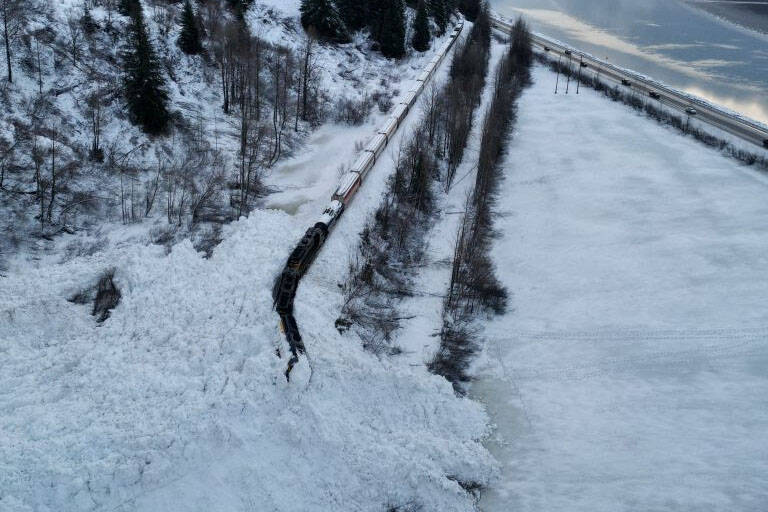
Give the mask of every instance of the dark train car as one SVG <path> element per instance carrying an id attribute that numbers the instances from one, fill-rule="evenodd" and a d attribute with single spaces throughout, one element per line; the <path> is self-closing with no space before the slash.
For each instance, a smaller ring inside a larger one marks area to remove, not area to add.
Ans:
<path id="1" fill-rule="evenodd" d="M 300 277 L 296 271 L 287 267 L 280 275 L 276 281 L 273 291 L 274 308 L 281 314 L 290 314 L 293 310 L 293 303 Z"/>

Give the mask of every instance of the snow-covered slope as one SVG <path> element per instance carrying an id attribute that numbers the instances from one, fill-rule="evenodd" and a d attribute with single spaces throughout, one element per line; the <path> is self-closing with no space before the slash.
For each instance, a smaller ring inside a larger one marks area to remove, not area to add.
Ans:
<path id="1" fill-rule="evenodd" d="M 536 83 L 521 99 L 518 128 L 509 150 L 497 224 L 501 234 L 493 257 L 511 297 L 509 313 L 488 325 L 486 351 L 477 368 L 480 378 L 472 392 L 486 404 L 497 429 L 488 446 L 503 465 L 502 475 L 480 502 L 483 510 L 656 511 L 757 511 L 768 506 L 768 442 L 768 377 L 765 370 L 768 359 L 768 285 L 766 177 L 585 89 L 578 95 L 552 95 L 555 75 L 539 67 L 534 76 Z"/>
<path id="2" fill-rule="evenodd" d="M 286 210 L 259 210 L 222 228 L 222 241 L 208 260 L 186 240 L 167 249 L 150 243 L 148 223 L 129 226 L 111 225 L 56 238 L 50 251 L 11 259 L 0 292 L 0 509 L 14 511 L 111 510 L 135 511 L 256 510 L 382 510 L 387 508 L 472 511 L 473 499 L 459 484 L 489 481 L 494 464 L 480 442 L 486 431 L 486 416 L 478 404 L 456 397 L 449 383 L 403 361 L 380 360 L 363 351 L 358 340 L 338 335 L 333 325 L 342 297 L 334 281 L 346 271 L 346 256 L 357 244 L 357 234 L 381 195 L 398 143 L 393 143 L 368 180 L 360 198 L 347 213 L 300 291 L 304 310 L 297 315 L 313 325 L 306 342 L 310 358 L 295 369 L 290 385 L 283 378 L 285 348 L 272 307 L 270 288 L 291 247 L 330 196 L 339 167 L 355 159 L 355 141 L 366 141 L 376 119 L 359 128 L 322 127 L 294 157 L 275 167 L 266 181 L 283 192 L 266 200 Z M 99 326 L 90 314 L 90 306 L 70 303 L 67 299 L 95 283 L 100 273 L 112 267 L 123 298 L 108 320 Z M 391 63 L 349 47 L 338 50 L 324 49 L 326 63 L 343 62 L 339 55 L 352 54 L 366 70 L 354 79 L 364 87 L 390 79 Z M 396 65 L 403 92 L 431 53 Z M 348 84 L 335 69 L 325 75 L 329 83 Z M 248 15 L 258 16 L 259 4 Z"/>

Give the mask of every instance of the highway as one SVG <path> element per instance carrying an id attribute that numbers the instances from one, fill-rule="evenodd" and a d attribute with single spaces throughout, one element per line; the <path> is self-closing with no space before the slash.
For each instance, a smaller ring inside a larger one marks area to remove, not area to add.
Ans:
<path id="1" fill-rule="evenodd" d="M 577 68 L 583 61 L 582 73 L 592 72 L 598 75 L 601 80 L 613 82 L 620 86 L 630 88 L 637 93 L 660 103 L 666 107 L 677 111 L 685 116 L 690 114 L 686 111 L 692 109 L 696 111 L 692 117 L 735 136 L 760 148 L 768 148 L 768 130 L 754 121 L 727 111 L 694 96 L 675 90 L 628 70 L 623 69 L 585 53 L 539 34 L 533 34 L 533 45 L 557 59 L 569 60 Z M 512 24 L 493 16 L 492 21 L 495 28 L 507 34 L 511 33 Z"/>

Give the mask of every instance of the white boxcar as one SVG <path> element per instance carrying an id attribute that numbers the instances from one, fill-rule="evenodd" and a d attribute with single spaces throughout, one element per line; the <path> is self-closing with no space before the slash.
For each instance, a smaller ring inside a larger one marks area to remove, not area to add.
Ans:
<path id="1" fill-rule="evenodd" d="M 386 147 L 387 143 L 387 139 L 385 135 L 377 133 L 368 143 L 364 149 L 366 151 L 374 155 L 374 160 L 378 160 L 378 159 Z"/>
<path id="2" fill-rule="evenodd" d="M 359 188 L 361 182 L 360 175 L 356 172 L 352 172 L 350 171 L 343 175 L 337 189 L 332 198 L 332 200 L 341 202 L 347 205 Z"/>
<path id="3" fill-rule="evenodd" d="M 411 90 L 404 96 L 401 102 L 402 104 L 407 105 L 408 105 L 409 109 L 413 107 L 415 104 L 417 99 L 418 93 Z"/>
<path id="4" fill-rule="evenodd" d="M 423 71 L 419 76 L 416 80 L 424 83 L 428 81 L 430 77 L 428 71 Z"/>
<path id="5" fill-rule="evenodd" d="M 353 165 L 351 169 L 352 172 L 356 172 L 360 174 L 361 180 L 365 180 L 368 173 L 372 168 L 375 164 L 376 160 L 373 153 L 368 151 L 363 151 Z"/>
<path id="6" fill-rule="evenodd" d="M 378 133 L 386 137 L 387 145 L 389 142 L 391 137 L 396 133 L 398 125 L 398 120 L 396 116 L 390 116 L 385 122 L 383 126 L 379 128 Z"/>
<path id="7" fill-rule="evenodd" d="M 398 127 L 404 121 L 408 114 L 408 104 L 400 104 L 395 107 L 392 116 L 398 119 Z"/>

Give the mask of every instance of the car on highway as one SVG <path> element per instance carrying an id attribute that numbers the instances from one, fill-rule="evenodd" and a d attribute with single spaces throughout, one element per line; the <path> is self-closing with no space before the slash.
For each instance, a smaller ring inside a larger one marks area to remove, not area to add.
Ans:
<path id="1" fill-rule="evenodd" d="M 653 99 L 657 99 L 657 100 L 661 98 L 660 94 L 654 91 L 650 91 L 649 94 L 649 96 Z"/>
<path id="2" fill-rule="evenodd" d="M 622 79 L 621 84 L 624 86 L 630 86 L 632 85 L 630 81 L 626 79 Z"/>
<path id="3" fill-rule="evenodd" d="M 763 142 L 763 146 L 767 148 L 768 148 L 768 139 L 764 139 Z"/>
<path id="4" fill-rule="evenodd" d="M 580 64 L 582 68 L 587 68 L 588 66 L 589 65 L 585 62 L 581 62 Z"/>
<path id="5" fill-rule="evenodd" d="M 572 54 L 573 53 L 569 50 L 565 50 L 564 54 L 567 56 L 571 56 Z"/>
<path id="6" fill-rule="evenodd" d="M 544 46 L 544 50 L 545 52 L 549 52 L 550 51 L 550 47 L 548 46 Z"/>
<path id="7" fill-rule="evenodd" d="M 685 109 L 685 113 L 689 115 L 697 115 L 697 113 L 698 113 L 696 109 L 692 107 L 688 107 Z"/>

